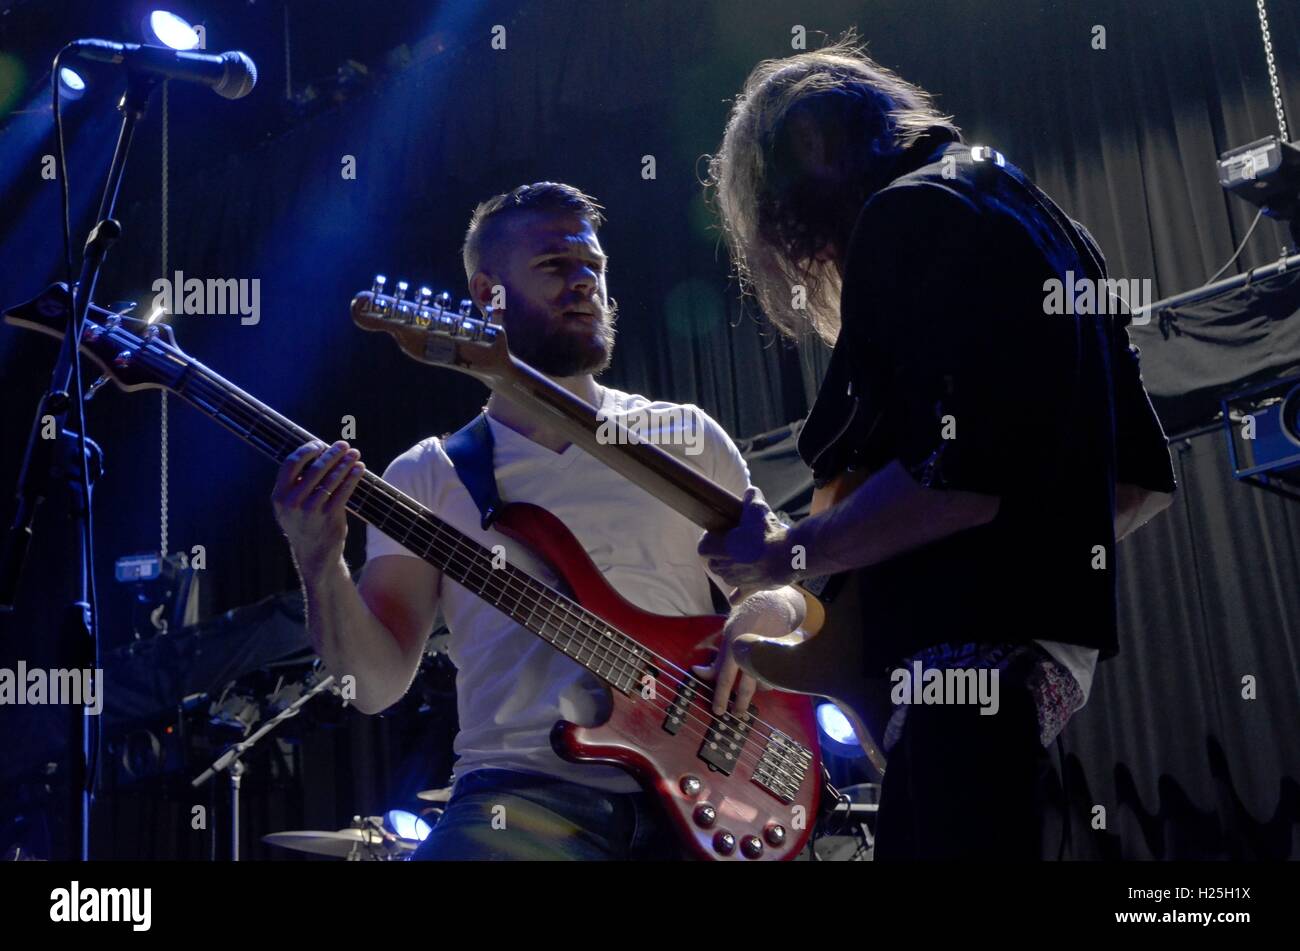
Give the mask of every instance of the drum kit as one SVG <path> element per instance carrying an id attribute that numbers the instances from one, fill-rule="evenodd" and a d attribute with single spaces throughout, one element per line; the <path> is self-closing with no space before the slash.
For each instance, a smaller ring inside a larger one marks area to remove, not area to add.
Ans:
<path id="1" fill-rule="evenodd" d="M 409 861 L 442 813 L 451 796 L 451 787 L 423 791 L 417 794 L 418 799 L 433 804 L 421 810 L 419 815 L 403 810 L 391 810 L 383 816 L 355 816 L 350 827 L 336 831 L 319 831 L 311 830 L 278 832 L 264 836 L 262 841 L 281 848 L 353 861 Z"/>

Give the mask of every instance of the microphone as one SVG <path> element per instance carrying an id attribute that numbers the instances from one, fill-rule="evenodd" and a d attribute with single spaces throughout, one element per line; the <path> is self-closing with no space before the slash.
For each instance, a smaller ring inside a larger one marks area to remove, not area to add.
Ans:
<path id="1" fill-rule="evenodd" d="M 71 49 L 84 59 L 115 64 L 124 64 L 130 69 L 178 80 L 206 85 L 228 100 L 242 98 L 254 88 L 257 78 L 256 66 L 249 56 L 241 51 L 229 51 L 218 55 L 97 39 L 78 39 L 71 44 Z"/>

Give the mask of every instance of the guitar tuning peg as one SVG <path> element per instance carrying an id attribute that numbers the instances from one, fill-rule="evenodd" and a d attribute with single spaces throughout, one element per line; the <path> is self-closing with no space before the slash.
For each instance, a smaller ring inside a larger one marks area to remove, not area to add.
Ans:
<path id="1" fill-rule="evenodd" d="M 409 285 L 405 280 L 398 280 L 396 287 L 395 299 L 399 301 L 405 300 Z"/>
<path id="2" fill-rule="evenodd" d="M 84 393 L 83 402 L 89 402 L 103 385 L 109 381 L 110 377 L 106 374 L 102 374 L 94 381 Z"/>
<path id="3" fill-rule="evenodd" d="M 371 289 L 373 294 L 378 295 L 384 293 L 387 281 L 386 276 L 379 274 L 374 277 Z"/>
<path id="4" fill-rule="evenodd" d="M 432 294 L 432 289 L 426 286 L 422 286 L 418 289 L 416 301 L 420 306 L 426 306 L 429 304 Z"/>

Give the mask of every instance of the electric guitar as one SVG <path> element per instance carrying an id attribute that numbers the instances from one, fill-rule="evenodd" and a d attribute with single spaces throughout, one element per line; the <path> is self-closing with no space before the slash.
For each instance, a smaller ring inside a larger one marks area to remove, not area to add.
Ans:
<path id="1" fill-rule="evenodd" d="M 574 762 L 610 764 L 623 768 L 660 801 L 681 841 L 696 858 L 743 860 L 791 859 L 805 846 L 816 816 L 823 779 L 813 706 L 806 697 L 761 688 L 744 717 L 712 714 L 713 687 L 690 674 L 692 665 L 706 663 L 726 618 L 657 616 L 633 606 L 610 587 L 580 544 L 557 518 L 540 507 L 519 503 L 504 506 L 494 526 L 529 546 L 562 581 L 567 591 L 557 590 L 515 566 L 494 567 L 492 551 L 367 470 L 346 505 L 349 512 L 380 530 L 589 671 L 612 693 L 612 711 L 607 721 L 590 727 L 559 720 L 550 738 L 559 755 Z M 117 315 L 100 324 L 87 319 L 79 348 L 124 391 L 158 388 L 170 391 L 279 464 L 314 436 L 181 351 L 168 328 L 150 324 L 141 336 L 128 330 Z M 7 323 L 61 339 L 66 334 L 68 297 L 65 285 L 55 284 L 38 297 L 5 313 Z"/>
<path id="2" fill-rule="evenodd" d="M 510 354 L 504 328 L 476 316 L 469 300 L 454 307 L 446 292 L 435 297 L 423 286 L 408 300 L 405 281 L 388 294 L 386 277 L 377 276 L 371 288 L 355 295 L 350 305 L 353 322 L 364 330 L 388 332 L 407 355 L 420 362 L 454 369 L 476 378 L 541 423 L 566 438 L 707 531 L 728 530 L 740 522 L 743 501 L 663 449 L 632 434 L 612 420 L 602 420 L 593 407 Z M 868 674 L 862 615 L 853 572 L 802 584 L 808 610 L 803 629 L 781 638 L 741 637 L 737 643 L 740 662 L 751 674 L 783 690 L 832 698 L 851 723 L 861 748 L 878 771 L 886 768 L 881 741 L 892 709 L 888 677 Z M 813 501 L 814 514 L 835 503 L 857 485 L 838 481 L 816 492 Z"/>

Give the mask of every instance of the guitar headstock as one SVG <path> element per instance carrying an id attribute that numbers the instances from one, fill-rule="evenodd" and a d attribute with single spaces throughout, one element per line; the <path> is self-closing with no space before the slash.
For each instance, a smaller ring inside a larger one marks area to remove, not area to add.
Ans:
<path id="1" fill-rule="evenodd" d="M 450 367 L 489 379 L 497 376 L 511 363 L 504 329 L 499 325 L 476 315 L 471 301 L 463 300 L 454 308 L 447 292 L 434 296 L 430 288 L 421 286 L 410 298 L 408 282 L 398 281 L 391 291 L 384 275 L 377 275 L 370 290 L 357 293 L 350 304 L 353 323 L 365 330 L 386 332 L 395 339 L 406 354 L 419 362 Z"/>
<path id="2" fill-rule="evenodd" d="M 127 391 L 151 388 L 174 389 L 189 363 L 189 358 L 173 344 L 170 327 L 138 321 L 142 328 L 140 333 L 128 329 L 120 315 L 111 314 L 101 323 L 87 317 L 83 325 L 80 348 L 99 368 L 105 376 Z M 66 336 L 71 299 L 66 284 L 60 282 L 49 286 L 38 296 L 5 312 L 3 320 L 11 325 L 35 331 L 61 340 Z"/>

